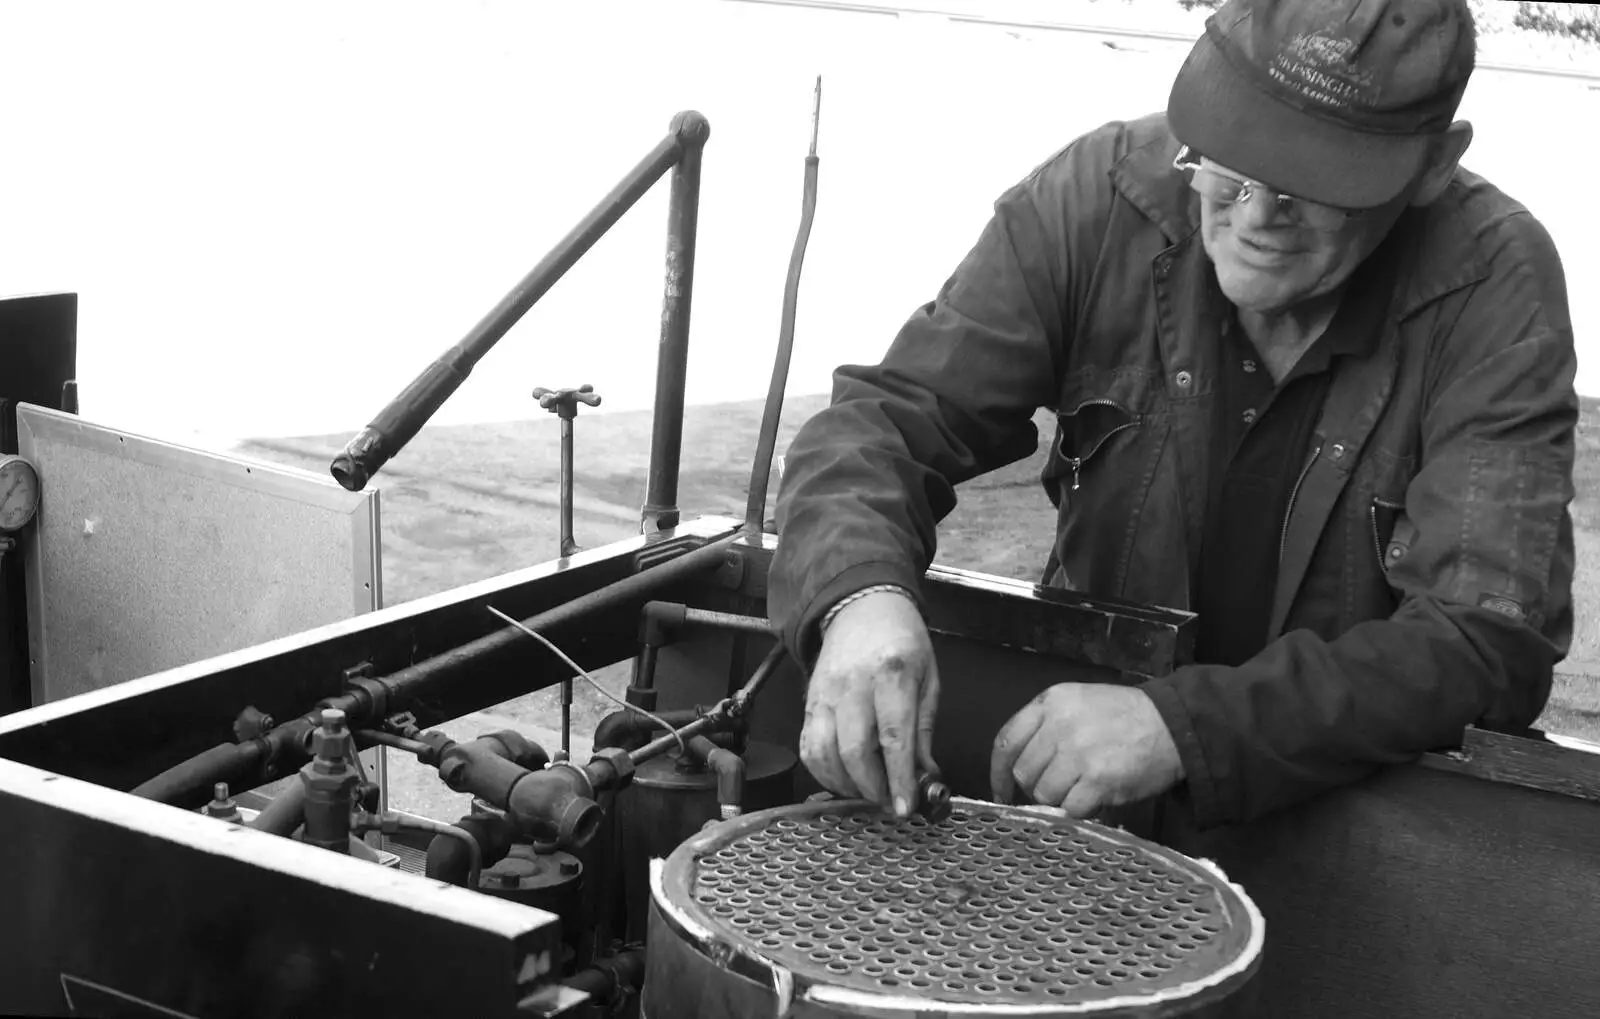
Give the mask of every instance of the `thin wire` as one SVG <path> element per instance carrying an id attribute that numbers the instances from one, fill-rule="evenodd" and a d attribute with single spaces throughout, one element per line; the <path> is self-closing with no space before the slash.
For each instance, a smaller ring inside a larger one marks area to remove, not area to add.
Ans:
<path id="1" fill-rule="evenodd" d="M 647 710 L 619 699 L 606 690 L 586 671 L 547 638 L 514 619 L 492 606 L 485 606 L 489 611 L 525 634 L 539 641 L 575 671 L 576 675 L 588 682 L 598 693 L 624 708 L 642 714 L 672 735 L 677 742 L 681 753 L 687 755 L 687 749 L 681 736 L 675 728 Z"/>

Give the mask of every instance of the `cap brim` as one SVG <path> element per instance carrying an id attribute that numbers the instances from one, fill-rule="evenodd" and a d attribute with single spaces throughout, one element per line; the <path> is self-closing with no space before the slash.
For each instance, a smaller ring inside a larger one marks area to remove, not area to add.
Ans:
<path id="1" fill-rule="evenodd" d="M 1419 174 L 1427 158 L 1430 138 L 1425 135 L 1381 135 L 1359 132 L 1301 110 L 1259 88 L 1229 62 L 1208 32 L 1200 37 L 1177 76 L 1168 102 L 1168 125 L 1179 141 L 1231 169 L 1289 195 L 1348 209 L 1375 208 L 1396 199 Z"/>

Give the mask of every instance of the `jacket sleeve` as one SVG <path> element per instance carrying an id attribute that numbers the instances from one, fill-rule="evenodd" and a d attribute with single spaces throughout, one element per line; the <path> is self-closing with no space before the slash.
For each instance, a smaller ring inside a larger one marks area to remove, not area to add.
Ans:
<path id="1" fill-rule="evenodd" d="M 1401 599 L 1392 617 L 1361 623 L 1329 642 L 1305 630 L 1289 632 L 1240 667 L 1190 666 L 1145 684 L 1178 744 L 1187 776 L 1185 788 L 1198 826 L 1243 822 L 1424 752 L 1458 745 L 1467 725 L 1524 728 L 1537 719 L 1550 693 L 1553 665 L 1566 654 L 1572 631 L 1573 534 L 1570 513 L 1578 404 L 1574 389 L 1576 360 L 1562 268 L 1550 236 L 1530 215 L 1517 212 L 1490 236 L 1489 273 L 1461 303 L 1455 321 L 1437 327 L 1421 434 L 1420 470 L 1408 487 L 1401 525 L 1410 536 L 1409 551 L 1390 563 L 1389 582 Z"/>
<path id="2" fill-rule="evenodd" d="M 1109 159 L 1117 138 L 1103 130 L 1069 146 L 1000 198 L 979 240 L 932 301 L 910 316 L 878 366 L 843 366 L 836 371 L 831 404 L 802 426 L 788 451 L 777 503 L 779 542 L 769 577 L 768 611 L 789 647 L 809 670 L 819 650 L 818 622 L 832 604 L 858 589 L 884 583 L 900 585 L 920 601 L 921 579 L 936 551 L 936 526 L 955 506 L 954 485 L 1032 455 L 1039 439 L 1031 414 L 1054 397 L 1073 263 L 1090 262 L 1075 275 L 1087 277 L 1098 244 L 1082 254 L 1073 250 L 1076 238 L 1091 235 L 1110 202 Z"/>

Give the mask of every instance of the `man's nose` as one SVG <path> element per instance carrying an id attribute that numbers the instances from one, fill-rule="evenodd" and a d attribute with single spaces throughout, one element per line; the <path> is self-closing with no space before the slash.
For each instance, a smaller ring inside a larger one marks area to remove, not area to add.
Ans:
<path id="1" fill-rule="evenodd" d="M 1261 187 L 1252 187 L 1247 200 L 1242 203 L 1243 225 L 1253 229 L 1264 229 L 1277 223 L 1285 214 L 1280 206 L 1279 196 L 1269 189 Z"/>

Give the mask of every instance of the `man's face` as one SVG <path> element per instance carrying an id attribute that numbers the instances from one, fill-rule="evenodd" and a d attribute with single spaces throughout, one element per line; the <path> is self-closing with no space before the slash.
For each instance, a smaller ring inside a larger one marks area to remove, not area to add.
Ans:
<path id="1" fill-rule="evenodd" d="M 1201 230 L 1204 247 L 1215 266 L 1219 284 L 1226 297 L 1238 308 L 1263 314 L 1278 314 L 1337 289 L 1381 242 L 1407 204 L 1405 195 L 1388 205 L 1353 216 L 1332 232 L 1304 226 L 1278 207 L 1274 193 L 1257 187 L 1245 202 L 1224 202 L 1201 195 Z M 1243 176 L 1203 156 L 1200 165 L 1234 178 Z"/>

